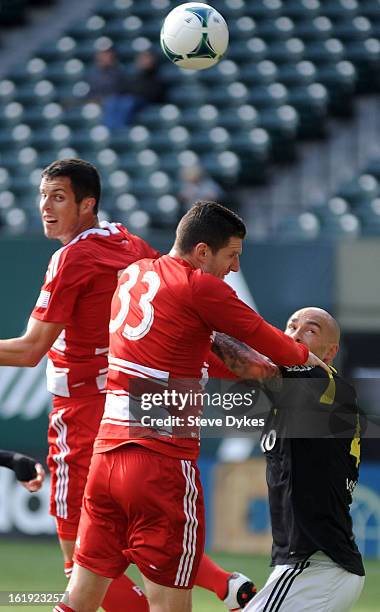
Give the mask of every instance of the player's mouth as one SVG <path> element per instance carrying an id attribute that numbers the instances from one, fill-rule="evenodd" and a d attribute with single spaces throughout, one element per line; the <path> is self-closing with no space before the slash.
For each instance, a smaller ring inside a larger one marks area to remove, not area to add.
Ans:
<path id="1" fill-rule="evenodd" d="M 45 218 L 44 217 L 43 222 L 49 225 L 57 223 L 57 220 L 52 218 Z"/>

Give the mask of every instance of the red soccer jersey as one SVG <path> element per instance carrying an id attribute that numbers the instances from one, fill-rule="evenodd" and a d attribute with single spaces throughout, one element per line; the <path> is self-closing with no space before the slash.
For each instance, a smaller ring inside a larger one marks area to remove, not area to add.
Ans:
<path id="1" fill-rule="evenodd" d="M 156 381 L 155 390 L 160 390 L 190 379 L 192 387 L 199 391 L 199 382 L 207 373 L 207 361 L 214 331 L 224 332 L 250 345 L 279 364 L 303 364 L 308 358 L 308 349 L 304 345 L 298 344 L 279 330 L 266 323 L 261 316 L 244 304 L 224 281 L 200 270 L 181 259 L 166 255 L 156 260 L 146 259 L 131 265 L 121 276 L 111 307 L 109 370 L 107 381 L 107 395 L 104 415 L 95 444 L 96 451 L 100 452 L 131 442 L 142 444 L 159 452 L 185 459 L 193 459 L 197 457 L 199 442 L 192 429 L 185 438 L 175 434 L 175 429 L 166 428 L 161 435 L 142 425 L 134 398 L 137 386 L 145 385 L 145 391 L 149 391 L 150 381 Z M 166 403 L 161 415 L 176 413 L 176 404 L 172 404 L 166 412 Z"/>
<path id="2" fill-rule="evenodd" d="M 44 321 L 64 324 L 64 329 L 48 353 L 47 380 L 48 391 L 56 395 L 66 397 L 78 397 L 105 392 L 105 385 L 109 336 L 108 328 L 112 296 L 115 290 L 119 273 L 135 261 L 144 257 L 157 257 L 159 254 L 140 238 L 131 234 L 121 224 L 102 223 L 100 228 L 95 228 L 85 231 L 54 253 L 49 264 L 42 289 L 32 314 L 34 318 Z"/>

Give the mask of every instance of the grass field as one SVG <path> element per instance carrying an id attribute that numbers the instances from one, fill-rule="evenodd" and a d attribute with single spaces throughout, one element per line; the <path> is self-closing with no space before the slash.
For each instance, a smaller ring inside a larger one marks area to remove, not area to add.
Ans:
<path id="1" fill-rule="evenodd" d="M 0 591 L 28 591 L 59 592 L 64 590 L 66 583 L 63 574 L 61 556 L 57 545 L 51 541 L 29 540 L 20 540 L 14 541 L 3 539 L 0 543 Z M 268 560 L 264 557 L 222 554 L 211 555 L 227 569 L 239 570 L 252 577 L 258 586 L 262 586 L 268 574 Z M 380 562 L 366 562 L 367 579 L 361 599 L 355 607 L 353 612 L 372 612 L 380 610 Z M 226 610 L 223 604 L 213 595 L 201 589 L 195 588 L 193 598 L 193 606 L 194 612 L 222 612 Z M 0 610 L 12 612 L 25 610 L 28 606 L 1 606 Z M 141 584 L 138 573 L 134 567 L 127 572 L 131 577 Z M 29 606 L 34 611 L 52 609 L 53 605 L 43 606 Z M 293 612 L 302 612 L 300 609 Z"/>

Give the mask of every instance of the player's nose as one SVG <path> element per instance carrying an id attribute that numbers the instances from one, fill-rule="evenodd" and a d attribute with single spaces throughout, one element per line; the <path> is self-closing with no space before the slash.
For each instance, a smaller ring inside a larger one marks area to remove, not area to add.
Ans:
<path id="1" fill-rule="evenodd" d="M 234 258 L 231 268 L 231 271 L 236 272 L 238 272 L 240 268 L 240 263 L 239 258 L 238 256 Z"/>

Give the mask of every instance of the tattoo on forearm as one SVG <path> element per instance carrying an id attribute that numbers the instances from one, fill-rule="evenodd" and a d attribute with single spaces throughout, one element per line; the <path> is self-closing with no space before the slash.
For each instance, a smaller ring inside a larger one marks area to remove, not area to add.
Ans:
<path id="1" fill-rule="evenodd" d="M 212 350 L 225 364 L 233 373 L 242 378 L 249 376 L 249 368 L 252 364 L 252 359 L 255 353 L 249 346 L 240 341 L 225 334 L 217 332 L 212 345 Z"/>

